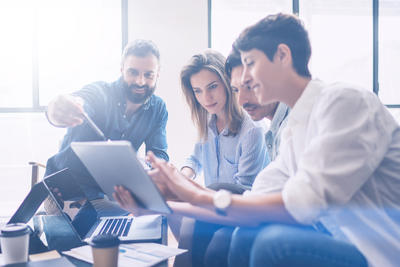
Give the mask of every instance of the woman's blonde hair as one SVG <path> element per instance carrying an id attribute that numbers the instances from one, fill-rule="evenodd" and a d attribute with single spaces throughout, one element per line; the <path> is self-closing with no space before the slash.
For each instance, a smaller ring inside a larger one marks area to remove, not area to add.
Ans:
<path id="1" fill-rule="evenodd" d="M 207 125 L 209 116 L 207 111 L 200 105 L 195 96 L 190 80 L 193 75 L 205 69 L 214 73 L 218 76 L 224 85 L 225 89 L 226 97 L 225 111 L 227 118 L 228 130 L 228 135 L 235 135 L 239 132 L 243 118 L 243 113 L 230 87 L 230 80 L 225 71 L 225 57 L 220 53 L 214 50 L 209 49 L 201 53 L 192 56 L 188 63 L 182 68 L 180 76 L 181 82 L 181 86 L 187 102 L 191 110 L 192 119 L 198 130 L 199 138 L 202 141 L 206 141 L 208 134 Z"/>

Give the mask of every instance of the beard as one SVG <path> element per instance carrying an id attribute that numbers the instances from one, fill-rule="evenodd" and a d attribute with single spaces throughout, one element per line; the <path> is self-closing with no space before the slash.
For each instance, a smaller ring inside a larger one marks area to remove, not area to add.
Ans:
<path id="1" fill-rule="evenodd" d="M 135 104 L 142 104 L 144 103 L 151 97 L 155 90 L 156 86 L 150 87 L 147 85 L 140 86 L 136 84 L 133 84 L 129 85 L 125 82 L 123 82 L 123 86 L 126 96 L 130 102 L 134 103 Z M 144 93 L 139 93 L 135 92 L 135 90 L 139 90 L 137 89 L 144 90 Z"/>

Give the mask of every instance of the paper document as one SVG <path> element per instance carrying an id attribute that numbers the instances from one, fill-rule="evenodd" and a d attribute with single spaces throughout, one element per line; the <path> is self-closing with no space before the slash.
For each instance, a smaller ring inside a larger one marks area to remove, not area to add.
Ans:
<path id="1" fill-rule="evenodd" d="M 187 250 L 170 247 L 163 245 L 155 243 L 135 243 L 131 244 L 121 244 L 119 247 L 120 253 L 119 251 L 118 267 L 127 267 L 136 266 L 141 267 L 152 266 L 161 262 L 169 258 L 186 252 Z M 74 257 L 81 260 L 91 263 L 93 262 L 91 247 L 87 245 L 75 248 L 71 250 L 63 252 L 63 254 Z"/>
<path id="2" fill-rule="evenodd" d="M 29 260 L 32 261 L 48 260 L 51 259 L 61 258 L 61 255 L 55 250 L 51 250 L 53 251 L 43 252 L 44 253 L 30 254 L 29 256 Z"/>

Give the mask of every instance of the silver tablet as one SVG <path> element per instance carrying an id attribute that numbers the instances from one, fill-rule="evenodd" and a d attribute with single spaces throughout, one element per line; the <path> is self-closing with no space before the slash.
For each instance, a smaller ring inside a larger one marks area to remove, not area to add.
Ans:
<path id="1" fill-rule="evenodd" d="M 136 201 L 145 208 L 154 211 L 168 214 L 172 212 L 157 187 L 152 180 L 147 174 L 142 164 L 138 158 L 135 151 L 132 147 L 129 141 L 101 141 L 97 142 L 71 142 L 72 149 L 82 162 L 103 191 L 111 200 L 114 200 L 112 194 L 116 185 L 121 185 L 131 191 Z"/>

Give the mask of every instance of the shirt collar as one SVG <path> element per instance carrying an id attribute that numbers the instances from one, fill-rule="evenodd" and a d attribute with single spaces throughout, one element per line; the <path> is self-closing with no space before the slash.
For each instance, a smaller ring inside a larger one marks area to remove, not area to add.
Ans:
<path id="1" fill-rule="evenodd" d="M 312 110 L 312 107 L 317 99 L 317 98 L 321 92 L 322 88 L 324 87 L 324 83 L 319 80 L 310 80 L 299 99 L 297 101 L 291 111 L 288 120 L 288 124 L 306 122 Z"/>
<path id="2" fill-rule="evenodd" d="M 212 114 L 210 118 L 208 123 L 208 127 L 212 132 L 215 136 L 218 136 L 218 133 L 216 124 L 216 120 L 217 118 L 215 114 Z M 225 127 L 221 132 L 220 134 L 225 135 L 228 133 L 229 129 Z"/>
<path id="3" fill-rule="evenodd" d="M 284 120 L 287 116 L 290 108 L 285 104 L 281 102 L 280 102 L 277 107 L 270 126 L 269 131 L 271 131 L 273 135 L 275 135 L 279 129 L 279 128 Z"/>
<path id="4" fill-rule="evenodd" d="M 155 94 L 151 95 L 149 99 L 147 99 L 145 103 L 143 103 L 142 107 L 144 110 L 148 110 L 150 107 L 154 105 L 154 95 Z"/>
<path id="5" fill-rule="evenodd" d="M 208 122 L 208 129 L 211 130 L 214 135 L 217 135 L 216 124 L 216 117 L 215 115 L 211 115 Z"/>

